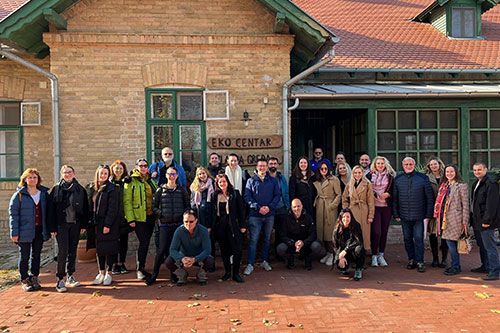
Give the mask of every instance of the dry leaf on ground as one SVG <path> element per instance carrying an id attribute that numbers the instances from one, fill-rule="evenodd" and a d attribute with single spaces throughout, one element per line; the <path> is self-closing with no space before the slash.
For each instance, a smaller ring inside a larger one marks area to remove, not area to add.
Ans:
<path id="1" fill-rule="evenodd" d="M 487 299 L 493 296 L 492 294 L 489 294 L 485 292 L 479 293 L 481 292 L 475 292 L 475 296 L 480 299 Z"/>

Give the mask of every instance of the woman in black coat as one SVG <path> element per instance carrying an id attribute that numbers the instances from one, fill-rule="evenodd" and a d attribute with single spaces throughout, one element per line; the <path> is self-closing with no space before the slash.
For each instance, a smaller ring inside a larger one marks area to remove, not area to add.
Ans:
<path id="1" fill-rule="evenodd" d="M 315 219 L 315 210 L 313 207 L 313 203 L 316 196 L 316 192 L 315 187 L 313 184 L 315 180 L 315 176 L 313 171 L 311 170 L 308 159 L 305 157 L 301 157 L 298 162 L 292 174 L 289 179 L 289 194 L 290 202 L 296 198 L 300 199 L 303 205 L 305 212 L 311 216 Z"/>
<path id="2" fill-rule="evenodd" d="M 95 174 L 94 181 L 88 188 L 88 195 L 91 214 L 92 218 L 91 223 L 94 227 L 94 233 L 89 233 L 89 239 L 94 238 L 99 268 L 99 272 L 92 284 L 99 285 L 97 284 L 110 285 L 112 282 L 111 271 L 116 259 L 118 253 L 120 232 L 119 227 L 121 214 L 120 193 L 119 187 L 109 181 L 110 173 L 110 169 L 108 165 L 100 165 L 97 169 Z"/>
<path id="3" fill-rule="evenodd" d="M 239 273 L 242 255 L 243 232 L 246 233 L 245 205 L 239 191 L 234 189 L 229 180 L 226 174 L 220 174 L 216 176 L 216 191 L 212 195 L 211 201 L 214 208 L 214 220 L 213 231 L 221 250 L 221 256 L 223 261 L 225 272 L 221 279 L 225 281 L 231 278 L 238 283 L 244 282 Z M 232 268 L 230 258 L 233 255 Z"/>

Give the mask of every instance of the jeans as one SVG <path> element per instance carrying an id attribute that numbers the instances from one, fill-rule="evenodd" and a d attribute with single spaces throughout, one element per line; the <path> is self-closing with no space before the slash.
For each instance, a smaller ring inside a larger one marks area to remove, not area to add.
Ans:
<path id="1" fill-rule="evenodd" d="M 387 241 L 387 237 L 392 214 L 391 207 L 375 207 L 375 214 L 374 219 L 371 225 L 371 247 L 372 255 L 376 255 L 380 253 L 384 253 Z"/>
<path id="2" fill-rule="evenodd" d="M 43 247 L 43 243 L 42 226 L 35 228 L 35 237 L 32 242 L 20 242 L 17 244 L 19 248 L 19 255 L 20 253 L 18 264 L 21 280 L 25 280 L 29 277 L 28 270 L 30 270 L 32 276 L 37 277 L 40 272 L 41 252 Z M 29 267 L 30 258 L 31 256 L 31 267 Z"/>
<path id="3" fill-rule="evenodd" d="M 480 256 L 481 262 L 481 266 L 487 269 L 488 265 L 488 257 L 486 249 L 484 243 L 483 245 L 482 232 L 483 231 L 474 229 L 474 235 L 476 242 L 477 247 L 478 245 Z"/>
<path id="4" fill-rule="evenodd" d="M 493 229 L 490 229 L 481 231 L 482 242 L 487 253 L 488 266 L 486 267 L 488 271 L 488 275 L 493 276 L 500 276 L 500 262 L 498 250 Z"/>
<path id="5" fill-rule="evenodd" d="M 457 247 L 457 241 L 451 240 L 446 240 L 446 241 L 449 251 L 451 259 L 451 266 L 452 268 L 461 269 L 460 264 L 460 258 Z"/>
<path id="6" fill-rule="evenodd" d="M 402 229 L 404 238 L 404 242 L 407 255 L 409 260 L 414 260 L 418 263 L 424 263 L 424 251 L 423 230 L 424 228 L 422 220 L 418 221 L 408 221 L 402 220 Z"/>
<path id="7" fill-rule="evenodd" d="M 262 261 L 267 261 L 269 256 L 270 241 L 273 228 L 274 220 L 274 216 L 259 217 L 249 216 L 249 227 L 250 237 L 248 255 L 248 264 L 253 265 L 255 264 L 256 254 L 257 245 L 262 228 L 264 232 L 263 246 L 262 251 Z"/>
<path id="8" fill-rule="evenodd" d="M 153 231 L 155 225 L 154 220 L 155 220 L 154 216 L 148 216 L 146 222 L 136 222 L 135 230 L 137 237 L 139 241 L 139 245 L 137 251 L 137 270 L 144 270 L 150 242 Z"/>
<path id="9" fill-rule="evenodd" d="M 159 272 L 161 266 L 169 255 L 170 251 L 170 248 L 174 233 L 178 227 L 178 225 L 161 225 L 159 228 L 159 247 L 155 257 L 153 272 L 153 275 L 157 276 Z"/>
<path id="10" fill-rule="evenodd" d="M 59 279 L 63 279 L 66 275 L 71 276 L 75 272 L 76 266 L 75 264 L 76 260 L 76 254 L 79 240 L 80 228 L 79 223 L 65 223 L 58 226 L 56 240 L 57 238 L 58 250 L 57 271 L 56 275 Z"/>

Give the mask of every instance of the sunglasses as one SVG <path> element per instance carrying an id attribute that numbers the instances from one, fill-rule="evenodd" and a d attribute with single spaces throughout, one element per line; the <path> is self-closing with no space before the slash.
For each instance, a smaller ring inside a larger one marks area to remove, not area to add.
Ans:
<path id="1" fill-rule="evenodd" d="M 187 220 L 189 221 L 184 221 L 185 224 L 191 224 L 197 221 L 195 220 Z"/>
<path id="2" fill-rule="evenodd" d="M 162 155 L 167 156 L 171 156 L 174 154 L 172 153 L 165 153 Z"/>
<path id="3" fill-rule="evenodd" d="M 314 152 L 314 154 L 319 155 L 317 154 L 322 154 L 322 152 Z"/>
<path id="4" fill-rule="evenodd" d="M 324 167 L 323 167 L 319 169 L 322 170 L 326 170 L 327 172 L 328 168 Z"/>
<path id="5" fill-rule="evenodd" d="M 138 167 L 142 168 L 146 168 L 149 166 L 146 164 L 141 164 L 139 165 L 138 166 Z"/>
<path id="6" fill-rule="evenodd" d="M 177 176 L 177 173 L 167 173 L 167 175 L 173 177 Z"/>

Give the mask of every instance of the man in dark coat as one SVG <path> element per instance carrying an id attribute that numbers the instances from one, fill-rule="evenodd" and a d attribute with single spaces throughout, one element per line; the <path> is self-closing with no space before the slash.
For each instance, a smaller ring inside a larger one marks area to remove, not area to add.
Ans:
<path id="1" fill-rule="evenodd" d="M 412 269 L 417 268 L 418 272 L 425 272 L 424 257 L 424 224 L 427 224 L 433 216 L 434 200 L 434 194 L 428 177 L 421 173 L 415 171 L 415 160 L 410 157 L 405 157 L 402 163 L 404 172 L 396 177 L 394 181 L 393 215 L 396 220 L 401 223 L 404 237 L 404 242 L 409 261 L 407 265 L 407 269 Z"/>
<path id="2" fill-rule="evenodd" d="M 487 166 L 481 162 L 473 164 L 473 170 L 474 174 L 477 179 L 472 186 L 471 202 L 472 224 L 477 244 L 480 250 L 481 266 L 470 271 L 488 274 L 483 279 L 485 280 L 498 280 L 500 275 L 500 263 L 498 250 L 496 244 L 494 233 L 495 228 L 500 227 L 500 220 L 498 212 L 500 201 L 498 184 L 487 176 Z"/>

